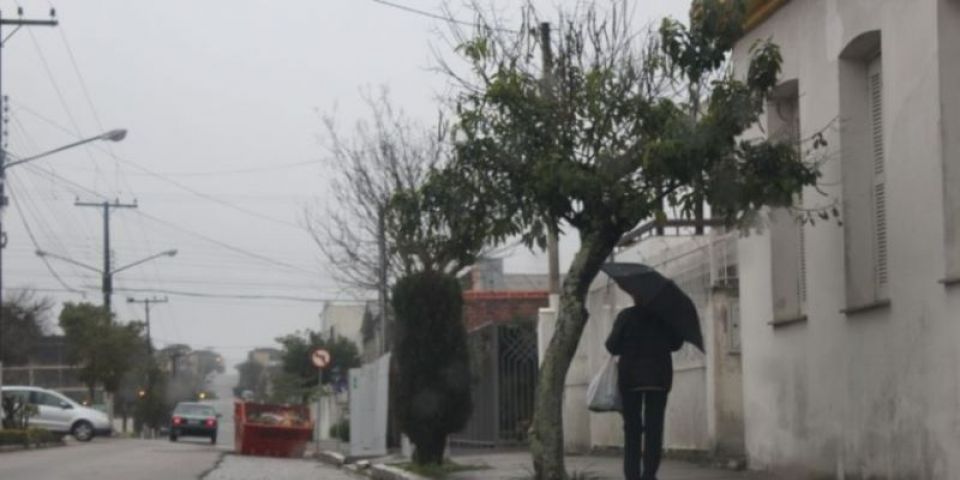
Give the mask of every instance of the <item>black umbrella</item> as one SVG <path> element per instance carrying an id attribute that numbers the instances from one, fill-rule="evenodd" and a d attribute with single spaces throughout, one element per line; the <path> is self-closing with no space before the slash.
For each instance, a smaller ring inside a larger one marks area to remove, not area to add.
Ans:
<path id="1" fill-rule="evenodd" d="M 705 352 L 698 312 L 693 302 L 675 283 L 647 265 L 632 263 L 606 263 L 600 269 L 612 278 L 620 288 L 639 300 L 643 306 L 649 309 L 673 326 L 685 340 Z"/>

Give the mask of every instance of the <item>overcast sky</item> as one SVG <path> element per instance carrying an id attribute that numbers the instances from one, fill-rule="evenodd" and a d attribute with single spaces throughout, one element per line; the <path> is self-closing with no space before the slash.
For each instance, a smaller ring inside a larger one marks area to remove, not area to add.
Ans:
<path id="1" fill-rule="evenodd" d="M 74 207 L 74 201 L 136 200 L 139 208 L 116 210 L 110 219 L 115 268 L 167 249 L 178 248 L 177 257 L 161 258 L 116 275 L 113 302 L 120 321 L 143 318 L 143 305 L 127 305 L 127 297 L 167 296 L 171 302 L 152 308 L 153 335 L 157 345 L 184 342 L 196 348 L 213 347 L 234 362 L 253 346 L 270 345 L 275 337 L 304 328 L 316 328 L 323 300 L 348 300 L 357 293 L 341 289 L 331 279 L 315 245 L 303 227 L 305 209 L 325 206 L 328 177 L 319 113 L 335 112 L 344 127 L 367 114 L 360 93 L 365 88 L 387 86 L 395 103 L 412 116 L 429 123 L 437 115 L 437 97 L 447 93 L 445 79 L 430 69 L 434 64 L 431 47 L 443 51 L 442 22 L 368 0 L 290 0 L 279 2 L 243 0 L 118 0 L 54 1 L 61 27 L 21 29 L 3 45 L 2 91 L 10 97 L 7 150 L 19 156 L 31 155 L 115 128 L 130 130 L 124 142 L 76 149 L 7 171 L 10 203 L 3 216 L 9 239 L 2 264 L 5 290 L 30 288 L 56 301 L 101 301 L 99 274 L 52 258 L 49 265 L 63 280 L 61 284 L 34 251 L 37 247 L 98 268 L 102 263 L 102 225 L 100 209 Z M 666 15 L 684 18 L 689 0 L 636 0 L 635 28 Z M 519 248 L 506 265 L 513 272 L 544 272 L 543 260 Z M 22 0 L 26 18 L 47 18 L 51 2 Z M 400 4 L 442 14 L 441 0 L 394 0 Z M 519 1 L 500 0 L 497 4 L 505 18 L 519 19 Z M 0 0 L 3 17 L 16 16 L 16 2 Z M 553 15 L 555 2 L 539 2 L 542 15 Z M 574 249 L 565 241 L 561 259 L 566 263 Z M 231 299 L 230 295 L 295 298 Z M 453 9 L 458 18 L 470 20 L 469 12 Z M 24 219 L 36 239 L 36 247 L 24 225 Z"/>

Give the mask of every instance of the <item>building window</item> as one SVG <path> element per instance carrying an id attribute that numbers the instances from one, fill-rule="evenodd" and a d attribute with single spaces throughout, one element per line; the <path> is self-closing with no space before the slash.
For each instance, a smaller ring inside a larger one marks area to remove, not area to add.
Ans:
<path id="1" fill-rule="evenodd" d="M 804 226 L 786 209 L 778 209 L 771 212 L 771 268 L 774 312 L 773 325 L 779 325 L 805 320 L 807 293 L 806 278 Z M 767 134 L 771 140 L 789 143 L 796 146 L 799 155 L 800 141 L 799 94 L 798 81 L 792 80 L 781 84 L 771 96 L 767 110 Z M 796 198 L 797 205 L 802 205 L 802 196 Z"/>
<path id="2" fill-rule="evenodd" d="M 847 46 L 840 58 L 840 89 L 841 161 L 843 181 L 844 229 L 847 314 L 888 305 L 888 279 L 887 199 L 886 176 L 883 66 L 880 48 L 880 31 L 874 31 L 859 36 Z"/>

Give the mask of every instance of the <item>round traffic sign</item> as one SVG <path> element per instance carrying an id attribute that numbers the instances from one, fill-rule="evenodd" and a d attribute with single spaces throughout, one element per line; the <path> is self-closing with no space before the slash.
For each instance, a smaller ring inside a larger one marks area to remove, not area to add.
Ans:
<path id="1" fill-rule="evenodd" d="M 314 366 L 318 368 L 324 368 L 330 364 L 331 359 L 330 354 L 327 350 L 321 349 L 315 349 L 311 354 L 311 360 Z"/>

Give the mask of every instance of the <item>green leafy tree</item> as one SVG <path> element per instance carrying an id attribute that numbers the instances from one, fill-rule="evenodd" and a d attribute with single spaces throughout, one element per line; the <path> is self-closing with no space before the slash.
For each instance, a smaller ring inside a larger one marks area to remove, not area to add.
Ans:
<path id="1" fill-rule="evenodd" d="M 148 362 L 138 369 L 138 376 L 142 381 L 136 392 L 133 407 L 135 426 L 135 430 L 139 432 L 145 427 L 153 429 L 157 429 L 169 421 L 169 415 L 175 403 L 169 394 L 169 376 L 159 368 L 156 362 Z"/>
<path id="2" fill-rule="evenodd" d="M 145 347 L 145 340 L 142 335 L 143 323 L 133 322 L 123 325 L 115 324 L 112 320 L 112 315 L 101 307 L 86 303 L 78 303 L 66 302 L 59 318 L 59 324 L 65 336 L 67 358 L 70 362 L 80 367 L 78 377 L 87 387 L 92 398 L 97 385 L 102 384 L 105 391 L 115 395 L 124 376 L 132 368 L 134 356 Z"/>
<path id="3" fill-rule="evenodd" d="M 8 366 L 26 363 L 37 341 L 43 336 L 47 329 L 48 315 L 52 305 L 48 299 L 35 299 L 30 292 L 23 291 L 14 295 L 3 302 L 2 329 L 3 334 L 1 339 L 0 352 L 2 363 Z"/>
<path id="4" fill-rule="evenodd" d="M 563 281 L 555 333 L 546 349 L 540 372 L 531 444 L 535 475 L 538 479 L 567 479 L 563 457 L 562 405 L 565 378 L 589 315 L 585 303 L 589 286 L 624 234 L 644 222 L 664 220 L 670 212 L 682 217 L 697 217 L 706 202 L 713 217 L 732 225 L 749 226 L 762 206 L 789 206 L 802 187 L 816 183 L 818 166 L 805 163 L 790 144 L 743 137 L 747 129 L 756 124 L 777 81 L 781 59 L 777 46 L 767 41 L 755 44 L 745 72 L 734 72 L 724 64 L 742 31 L 745 8 L 741 0 L 694 0 L 689 27 L 666 19 L 657 35 L 634 36 L 624 15 L 605 15 L 593 6 L 580 14 L 565 17 L 554 44 L 524 27 L 514 36 L 496 28 L 481 28 L 472 34 L 462 34 L 458 50 L 472 67 L 472 77 L 461 79 L 468 84 L 457 99 L 456 154 L 449 168 L 466 185 L 496 200 L 514 228 L 530 244 L 544 245 L 548 231 L 572 230 L 579 234 L 580 246 Z M 610 4 L 618 14 L 625 5 Z M 538 59 L 537 48 L 548 55 Z"/>
<path id="5" fill-rule="evenodd" d="M 358 347 L 350 340 L 342 336 L 331 338 L 315 331 L 307 330 L 278 338 L 277 342 L 282 345 L 282 371 L 286 378 L 275 385 L 282 387 L 283 394 L 299 397 L 302 403 L 308 402 L 311 395 L 317 388 L 319 379 L 325 386 L 331 382 L 335 373 L 345 376 L 350 368 L 355 368 L 361 365 Z M 310 358 L 313 351 L 319 348 L 327 350 L 331 357 L 331 364 L 319 373 Z"/>
<path id="6" fill-rule="evenodd" d="M 266 367 L 260 363 L 252 360 L 248 360 L 237 365 L 238 375 L 238 383 L 234 390 L 235 396 L 240 397 L 246 391 L 251 392 L 255 399 L 262 400 L 266 399 L 267 381 L 265 373 Z"/>
<path id="7" fill-rule="evenodd" d="M 469 357 L 466 333 L 462 318 L 462 293 L 458 279 L 441 272 L 425 271 L 400 278 L 395 287 L 392 298 L 397 324 L 394 351 L 399 368 L 395 396 L 400 426 L 416 447 L 413 458 L 414 462 L 421 465 L 442 463 L 448 435 L 461 430 L 469 419 L 472 412 Z"/>

